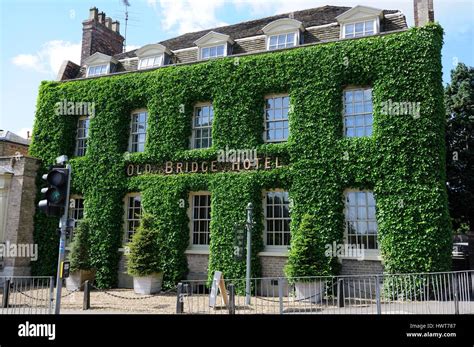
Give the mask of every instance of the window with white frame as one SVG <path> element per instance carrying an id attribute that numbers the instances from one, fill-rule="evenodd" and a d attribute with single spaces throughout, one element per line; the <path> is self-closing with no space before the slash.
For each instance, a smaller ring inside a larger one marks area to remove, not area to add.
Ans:
<path id="1" fill-rule="evenodd" d="M 288 95 L 282 95 L 280 96 L 270 96 L 265 98 L 265 132 L 264 137 L 266 142 L 280 142 L 288 140 L 289 130 L 288 115 L 290 107 L 290 99 Z"/>
<path id="2" fill-rule="evenodd" d="M 369 21 L 364 21 L 344 24 L 344 38 L 350 38 L 366 36 L 372 35 L 376 33 L 375 28 L 376 24 L 376 20 L 367 20 Z"/>
<path id="3" fill-rule="evenodd" d="M 146 139 L 147 121 L 148 115 L 147 111 L 138 111 L 133 113 L 132 114 L 131 119 L 131 123 L 129 143 L 129 152 L 144 152 L 145 145 Z"/>
<path id="4" fill-rule="evenodd" d="M 347 137 L 359 137 L 372 136 L 373 118 L 372 88 L 352 88 L 344 90 L 344 135 Z"/>
<path id="5" fill-rule="evenodd" d="M 269 191 L 265 193 L 264 207 L 265 215 L 265 245 L 270 248 L 274 246 L 289 246 L 291 237 L 290 230 L 290 225 L 289 196 L 288 192 L 284 191 Z"/>
<path id="6" fill-rule="evenodd" d="M 345 206 L 346 244 L 355 245 L 361 248 L 372 250 L 378 249 L 377 233 L 378 229 L 376 218 L 376 205 L 373 192 L 369 191 L 347 191 L 345 194 Z"/>
<path id="7" fill-rule="evenodd" d="M 87 77 L 89 77 L 103 75 L 107 74 L 109 72 L 109 68 L 110 64 L 103 64 L 99 65 L 89 66 L 87 69 Z"/>
<path id="8" fill-rule="evenodd" d="M 89 118 L 87 117 L 80 117 L 78 121 L 77 131 L 76 136 L 76 156 L 83 156 L 86 154 L 88 137 L 89 131 Z"/>
<path id="9" fill-rule="evenodd" d="M 297 33 L 291 32 L 293 33 L 288 33 L 276 35 L 269 36 L 268 41 L 268 45 L 267 49 L 269 50 L 273 50 L 292 47 L 296 46 L 296 41 L 298 36 Z"/>
<path id="10" fill-rule="evenodd" d="M 207 191 L 202 193 L 195 193 L 191 194 L 191 244 L 194 246 L 208 246 L 210 242 L 210 232 L 211 210 L 211 195 Z"/>
<path id="11" fill-rule="evenodd" d="M 209 59 L 226 56 L 225 55 L 225 46 L 223 43 L 222 45 L 218 45 L 209 47 L 204 47 L 200 49 L 201 53 L 201 59 Z"/>
<path id="12" fill-rule="evenodd" d="M 77 226 L 79 221 L 83 219 L 84 215 L 84 200 L 82 196 L 72 196 L 71 198 L 74 202 L 73 207 L 69 207 L 69 218 L 74 220 L 74 225 L 72 231 L 69 235 L 68 242 L 72 242 L 74 234 L 74 230 Z"/>
<path id="13" fill-rule="evenodd" d="M 194 106 L 194 111 L 192 129 L 192 148 L 199 149 L 208 148 L 212 146 L 212 125 L 214 114 L 213 107 L 211 103 L 207 104 L 202 104 Z"/>
<path id="14" fill-rule="evenodd" d="M 129 242 L 132 241 L 133 236 L 140 224 L 140 220 L 142 211 L 141 204 L 141 198 L 140 194 L 135 193 L 133 194 L 128 194 L 126 197 L 126 212 L 125 235 L 125 242 Z"/>
<path id="15" fill-rule="evenodd" d="M 139 60 L 138 69 L 145 69 L 163 65 L 163 55 L 161 54 L 159 55 L 147 57 L 142 58 Z"/>

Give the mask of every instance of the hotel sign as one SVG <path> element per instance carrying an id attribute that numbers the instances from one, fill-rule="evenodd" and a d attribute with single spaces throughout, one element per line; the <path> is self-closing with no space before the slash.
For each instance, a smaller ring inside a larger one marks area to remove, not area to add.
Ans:
<path id="1" fill-rule="evenodd" d="M 242 161 L 228 162 L 224 162 L 216 160 L 212 161 L 180 161 L 176 162 L 172 161 L 168 161 L 160 164 L 135 164 L 131 163 L 127 165 L 126 172 L 127 176 L 131 177 L 146 174 L 155 174 L 170 175 L 175 174 L 198 173 L 236 172 L 259 170 L 270 170 L 284 167 L 279 157 L 269 158 L 271 157 L 264 157 L 262 158 L 256 158 L 252 160 L 248 159 Z"/>

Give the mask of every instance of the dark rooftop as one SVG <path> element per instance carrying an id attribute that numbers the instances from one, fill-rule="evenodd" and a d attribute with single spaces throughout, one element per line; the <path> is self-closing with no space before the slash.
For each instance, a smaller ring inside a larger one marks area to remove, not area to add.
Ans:
<path id="1" fill-rule="evenodd" d="M 231 25 L 208 29 L 185 34 L 158 43 L 162 44 L 172 51 L 186 48 L 195 47 L 194 42 L 209 32 L 212 31 L 228 35 L 233 39 L 237 39 L 259 35 L 263 34 L 262 28 L 266 25 L 278 19 L 287 18 L 293 14 L 293 18 L 301 22 L 305 28 L 313 26 L 318 26 L 336 22 L 336 17 L 345 12 L 351 9 L 351 7 L 330 6 L 326 6 L 287 13 L 239 23 Z M 136 57 L 136 49 L 128 52 L 118 54 L 114 56 L 117 60 Z M 384 15 L 398 12 L 398 10 L 383 10 Z"/>

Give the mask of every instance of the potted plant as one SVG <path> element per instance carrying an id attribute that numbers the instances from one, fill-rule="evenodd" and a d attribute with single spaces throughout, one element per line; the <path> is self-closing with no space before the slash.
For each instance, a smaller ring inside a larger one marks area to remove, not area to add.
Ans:
<path id="1" fill-rule="evenodd" d="M 71 246 L 71 250 L 69 255 L 70 267 L 70 274 L 66 281 L 66 287 L 69 291 L 82 290 L 84 289 L 83 284 L 86 280 L 92 281 L 95 277 L 95 270 L 92 265 L 90 257 L 90 248 L 89 243 L 90 225 L 87 219 L 80 220 L 74 231 L 74 237 Z"/>
<path id="2" fill-rule="evenodd" d="M 163 279 L 163 273 L 161 269 L 161 252 L 160 248 L 161 240 L 161 231 L 157 226 L 153 217 L 148 214 L 144 214 L 141 219 L 140 224 L 130 244 L 130 252 L 128 256 L 127 267 L 128 273 L 133 276 L 133 284 L 135 293 L 140 294 L 151 294 L 160 292 Z"/>
<path id="3" fill-rule="evenodd" d="M 297 300 L 308 300 L 314 303 L 320 303 L 324 295 L 326 287 L 326 281 L 323 279 L 313 278 L 319 276 L 326 276 L 330 274 L 330 265 L 331 259 L 325 256 L 325 251 L 324 242 L 316 227 L 316 219 L 314 215 L 305 214 L 302 219 L 300 226 L 292 235 L 291 245 L 287 264 L 285 267 L 285 274 L 295 286 L 296 296 Z"/>

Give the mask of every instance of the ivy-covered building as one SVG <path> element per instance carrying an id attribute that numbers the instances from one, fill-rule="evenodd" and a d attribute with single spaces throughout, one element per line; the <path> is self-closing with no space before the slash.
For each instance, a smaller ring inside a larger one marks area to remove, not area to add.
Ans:
<path id="1" fill-rule="evenodd" d="M 87 218 L 93 231 L 90 238 L 99 286 L 129 285 L 123 252 L 140 222 L 143 211 L 153 215 L 167 237 L 162 251 L 165 280 L 168 285 L 184 278 L 206 278 L 218 269 L 227 278 L 244 278 L 246 264 L 235 257 L 235 224 L 245 220 L 247 203 L 253 203 L 255 220 L 252 238 L 252 275 L 257 278 L 282 276 L 292 238 L 305 214 L 311 214 L 322 243 L 334 251 L 326 259 L 328 274 L 430 271 L 447 270 L 450 265 L 450 230 L 445 184 L 443 90 L 441 68 L 442 29 L 434 23 L 431 0 L 414 0 L 417 27 L 408 29 L 404 15 L 396 10 L 382 10 L 364 6 L 348 7 L 325 6 L 187 34 L 122 54 L 123 37 L 119 34 L 119 24 L 93 8 L 83 26 L 81 66 L 65 61 L 57 81 L 41 83 L 31 150 L 47 167 L 60 153 L 69 155 L 73 168 L 73 218 Z M 37 213 L 35 219 L 35 240 L 40 244 L 40 260 L 32 270 L 41 274 L 54 272 L 57 241 L 56 220 Z M 364 258 L 358 260 L 336 252 L 343 244 L 363 246 Z"/>

